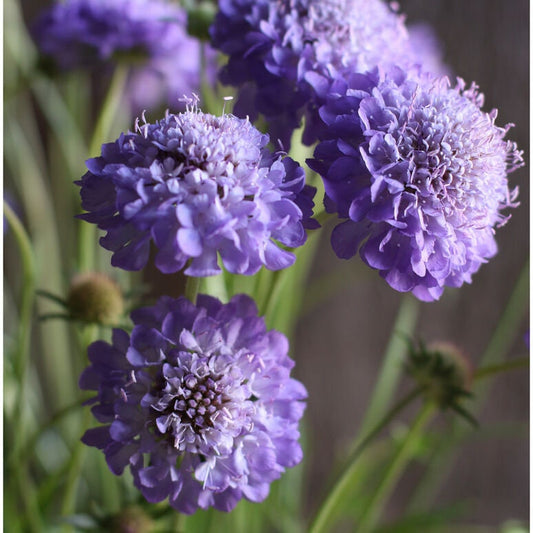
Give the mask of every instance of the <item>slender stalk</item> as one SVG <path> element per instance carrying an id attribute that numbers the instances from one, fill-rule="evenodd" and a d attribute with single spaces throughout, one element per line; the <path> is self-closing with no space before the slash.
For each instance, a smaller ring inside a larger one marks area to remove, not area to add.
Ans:
<path id="1" fill-rule="evenodd" d="M 68 308 L 67 302 L 62 298 L 48 291 L 40 289 L 39 289 L 37 290 L 36 291 L 36 295 L 41 296 L 58 304 L 64 308 Z"/>
<path id="2" fill-rule="evenodd" d="M 174 532 L 177 533 L 185 533 L 186 529 L 186 527 L 187 515 L 186 515 L 182 513 L 176 513 L 176 515 L 174 519 Z"/>
<path id="3" fill-rule="evenodd" d="M 477 370 L 474 375 L 474 380 L 476 381 L 490 377 L 512 370 L 523 368 L 528 368 L 530 365 L 530 357 L 520 357 L 522 358 L 517 358 L 504 363 L 486 366 Z"/>
<path id="4" fill-rule="evenodd" d="M 496 364 L 503 360 L 511 345 L 514 341 L 521 321 L 528 306 L 529 300 L 529 261 L 526 261 L 522 269 L 506 307 L 483 355 L 479 363 L 479 367 Z M 476 392 L 476 403 L 480 406 L 487 392 L 487 386 L 481 386 Z"/>
<path id="5" fill-rule="evenodd" d="M 6 164 L 12 179 L 13 186 L 17 188 L 26 218 L 28 230 L 31 235 L 36 263 L 36 286 L 43 285 L 52 292 L 62 294 L 64 285 L 64 266 L 61 262 L 60 243 L 57 218 L 47 177 L 47 168 L 38 155 L 40 151 L 40 144 L 38 140 L 37 122 L 32 112 L 33 107 L 28 99 L 22 97 L 20 102 L 6 110 L 12 120 L 6 120 L 5 149 Z M 75 391 L 71 377 L 72 361 L 68 330 L 65 324 L 58 322 L 39 329 L 41 344 L 39 349 L 40 357 L 35 361 L 38 369 L 40 382 L 49 393 L 49 405 L 54 408 L 63 405 L 71 399 Z M 50 307 L 50 302 L 43 300 L 35 302 L 38 312 L 47 312 Z M 30 149 L 21 150 L 22 146 Z"/>
<path id="6" fill-rule="evenodd" d="M 89 155 L 93 158 L 100 150 L 100 146 L 109 136 L 122 101 L 123 92 L 126 82 L 128 74 L 128 68 L 123 66 L 117 66 L 114 73 L 113 78 L 100 112 L 98 121 L 95 126 L 89 148 Z M 92 224 L 81 222 L 79 228 L 79 240 L 78 259 L 80 271 L 89 271 L 95 269 L 96 227 Z"/>
<path id="7" fill-rule="evenodd" d="M 411 336 L 416 324 L 418 313 L 418 301 L 409 294 L 405 294 L 402 299 L 387 347 L 378 379 L 368 408 L 360 428 L 360 434 L 365 434 L 385 412 L 394 394 L 403 368 L 404 358 L 407 347 L 404 336 Z"/>
<path id="8" fill-rule="evenodd" d="M 26 373 L 28 362 L 32 312 L 35 292 L 35 283 L 36 275 L 35 260 L 31 242 L 22 224 L 7 202 L 4 201 L 4 214 L 12 230 L 20 251 L 22 267 L 22 285 L 21 304 L 19 320 L 19 347 L 16 359 L 14 363 L 15 374 L 21 385 Z M 23 394 L 22 385 L 19 388 L 19 396 Z M 16 406 L 22 403 L 18 397 L 17 399 Z"/>
<path id="9" fill-rule="evenodd" d="M 87 448 L 79 439 L 75 444 L 68 465 L 66 481 L 63 491 L 63 497 L 61 509 L 62 516 L 68 516 L 74 513 L 78 485 L 84 460 L 87 452 Z M 91 417 L 91 413 L 89 409 L 85 409 L 82 416 L 82 426 L 83 430 L 88 427 Z M 69 524 L 65 524 L 62 529 L 65 533 L 73 531 L 73 526 Z"/>
<path id="10" fill-rule="evenodd" d="M 26 403 L 24 398 L 27 386 L 27 373 L 29 361 L 31 332 L 31 324 L 35 291 L 36 268 L 32 244 L 22 224 L 10 206 L 4 200 L 4 214 L 12 230 L 18 246 L 21 257 L 22 269 L 22 290 L 19 316 L 18 347 L 13 365 L 18 383 L 12 416 L 12 426 L 15 430 L 13 446 L 11 453 L 13 457 L 20 458 L 12 465 L 15 480 L 25 509 L 29 530 L 37 532 L 42 531 L 42 526 L 39 509 L 28 471 L 28 466 L 26 458 L 20 455 L 21 441 L 25 435 L 24 410 Z"/>
<path id="11" fill-rule="evenodd" d="M 479 363 L 481 368 L 479 378 L 483 377 L 484 368 L 499 366 L 516 337 L 523 317 L 527 309 L 529 298 L 528 284 L 529 280 L 529 260 L 524 265 L 509 299 L 508 303 Z M 410 502 L 408 512 L 416 512 L 427 507 L 435 498 L 444 476 L 451 470 L 451 466 L 456 456 L 457 451 L 452 448 L 445 449 L 437 448 L 435 452 L 435 456 L 415 491 Z M 476 386 L 472 405 L 469 411 L 475 416 L 480 412 L 489 389 L 489 383 L 483 383 Z M 454 425 L 452 431 L 457 432 L 461 435 L 465 435 L 472 429 Z M 497 373 L 492 371 L 491 375 Z"/>
<path id="12" fill-rule="evenodd" d="M 61 515 L 66 516 L 73 514 L 75 510 L 77 492 L 84 460 L 87 452 L 87 448 L 80 439 L 76 439 L 68 465 L 67 473 L 67 477 L 63 491 L 63 500 L 61 510 Z M 98 337 L 99 329 L 97 325 L 89 324 L 84 327 L 79 336 L 81 346 L 86 347 Z M 80 435 L 83 434 L 88 427 L 91 420 L 91 410 L 85 409 L 82 416 Z M 72 531 L 72 526 L 67 524 L 63 526 L 63 531 L 68 532 Z"/>
<path id="13" fill-rule="evenodd" d="M 384 475 L 380 480 L 378 486 L 366 508 L 360 518 L 357 529 L 358 533 L 366 533 L 374 530 L 379 518 L 380 513 L 397 483 L 402 473 L 410 460 L 412 454 L 412 450 L 424 428 L 431 418 L 435 410 L 435 406 L 431 403 L 425 403 L 417 417 L 396 452 Z"/>
<path id="14" fill-rule="evenodd" d="M 403 409 L 419 396 L 423 389 L 422 387 L 417 387 L 409 393 L 388 412 L 383 418 L 366 436 L 356 443 L 346 462 L 346 467 L 342 469 L 342 474 L 328 495 L 326 499 L 320 508 L 310 528 L 310 533 L 316 533 L 327 532 L 339 501 L 349 485 L 356 472 L 359 457 L 369 444 Z"/>
<path id="15" fill-rule="evenodd" d="M 115 69 L 112 80 L 108 90 L 100 112 L 99 117 L 94 130 L 89 148 L 89 155 L 93 156 L 100 151 L 100 146 L 108 137 L 112 129 L 116 116 L 121 104 L 124 90 L 129 72 L 129 67 L 122 65 L 118 65 Z"/>
<path id="16" fill-rule="evenodd" d="M 77 401 L 61 409 L 57 412 L 44 424 L 37 429 L 26 441 L 20 453 L 21 457 L 29 456 L 36 445 L 39 439 L 45 431 L 49 429 L 66 416 L 78 409 L 81 409 L 85 400 L 77 400 Z M 8 464 L 15 462 L 16 458 L 11 454 L 8 458 Z"/>
<path id="17" fill-rule="evenodd" d="M 192 277 L 188 276 L 185 287 L 185 297 L 195 305 L 198 293 L 201 280 L 197 277 Z"/>

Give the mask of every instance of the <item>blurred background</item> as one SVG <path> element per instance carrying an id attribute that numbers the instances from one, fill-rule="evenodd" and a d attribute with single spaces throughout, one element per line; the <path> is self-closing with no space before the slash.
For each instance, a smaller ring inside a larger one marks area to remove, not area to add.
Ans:
<path id="1" fill-rule="evenodd" d="M 409 24 L 423 22 L 431 24 L 442 44 L 445 63 L 468 83 L 475 81 L 485 95 L 485 110 L 498 108 L 498 124 L 515 123 L 508 135 L 525 153 L 526 166 L 510 175 L 511 185 L 520 187 L 520 204 L 507 225 L 497 231 L 499 254 L 475 274 L 473 285 L 447 291 L 438 303 L 421 303 L 415 334 L 427 342 L 446 339 L 460 347 L 474 365 L 480 360 L 529 255 L 529 2 L 525 0 L 404 0 L 398 3 Z M 327 283 L 337 288 L 336 292 L 314 303 L 299 323 L 294 349 L 297 362 L 296 373 L 309 389 L 308 417 L 310 450 L 306 460 L 313 466 L 308 498 L 312 502 L 328 488 L 329 472 L 344 454 L 363 418 L 402 298 L 358 260 L 339 261 L 329 247 L 330 228 L 324 235 L 310 279 L 311 294 L 321 294 Z M 468 502 L 462 516 L 467 522 L 495 527 L 510 518 L 529 519 L 529 445 L 527 424 L 529 417 L 529 372 L 521 370 L 494 378 L 479 419 L 481 429 L 492 429 L 492 438 L 482 437 L 473 430 L 457 455 L 443 474 L 444 486 L 432 496 L 436 508 L 460 501 Z M 418 484 L 418 472 L 416 464 L 395 495 L 389 510 L 391 517 Z M 511 341 L 507 357 L 523 355 L 529 350 L 524 337 L 530 324 L 525 316 L 519 335 Z"/>
<path id="2" fill-rule="evenodd" d="M 525 152 L 526 166 L 510 176 L 511 185 L 520 187 L 520 207 L 513 211 L 511 220 L 496 232 L 500 253 L 476 274 L 472 285 L 446 292 L 438 303 L 419 303 L 415 336 L 427 342 L 446 340 L 459 346 L 475 367 L 483 355 L 529 256 L 529 26 L 529 1 L 523 0 L 402 0 L 399 5 L 409 24 L 424 22 L 431 25 L 442 45 L 444 60 L 455 74 L 469 82 L 476 81 L 485 96 L 485 110 L 499 108 L 498 124 L 515 123 L 508 136 Z M 342 261 L 335 257 L 329 245 L 330 226 L 324 232 L 310 277 L 303 315 L 297 326 L 292 353 L 297 362 L 295 374 L 309 390 L 306 433 L 307 450 L 304 466 L 307 470 L 306 504 L 312 508 L 330 487 L 332 471 L 338 468 L 363 419 L 398 310 L 406 298 L 390 289 L 382 279 L 358 260 Z M 496 531 L 498 526 L 509 519 L 529 520 L 529 376 L 526 370 L 507 373 L 494 379 L 479 417 L 480 429 L 466 431 L 460 450 L 439 473 L 444 485 L 418 496 L 436 509 L 450 506 L 459 501 L 466 503 L 460 511 L 462 521 L 483 526 L 479 531 Z M 387 512 L 392 519 L 421 484 L 422 475 L 432 465 L 430 449 L 424 461 L 413 464 L 392 499 Z M 527 353 L 528 316 L 514 338 L 507 339 L 504 358 L 522 356 Z M 37 0 L 22 0 L 25 20 L 30 21 L 43 6 Z M 6 284 L 19 283 L 16 257 L 13 262 L 6 258 Z M 51 271 L 49 277 L 50 289 L 64 290 L 65 273 Z M 440 416 L 434 427 L 456 429 L 449 416 Z M 62 326 L 55 324 L 47 333 L 48 340 L 63 334 Z M 43 236 L 37 253 L 45 254 L 49 244 Z M 402 431 L 402 422 L 393 425 L 393 431 Z M 400 390 L 409 388 L 405 381 Z M 64 390 L 65 398 L 73 391 Z M 84 168 L 80 161 L 80 176 Z"/>

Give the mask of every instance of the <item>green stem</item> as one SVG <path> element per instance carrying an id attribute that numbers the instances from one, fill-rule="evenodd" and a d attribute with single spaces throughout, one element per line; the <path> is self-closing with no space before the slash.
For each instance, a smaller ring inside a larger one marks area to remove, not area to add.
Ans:
<path id="1" fill-rule="evenodd" d="M 324 226 L 331 220 L 335 217 L 335 215 L 331 213 L 326 212 L 325 210 L 320 211 L 314 215 L 314 218 L 319 222 L 322 227 Z"/>
<path id="2" fill-rule="evenodd" d="M 431 403 L 425 403 L 396 452 L 384 475 L 382 476 L 376 489 L 363 513 L 360 518 L 357 530 L 360 533 L 366 533 L 374 530 L 379 518 L 380 513 L 397 483 L 400 477 L 412 456 L 412 450 L 424 428 L 431 418 L 435 410 L 435 406 Z"/>
<path id="3" fill-rule="evenodd" d="M 14 364 L 15 374 L 21 385 L 23 382 L 28 363 L 30 338 L 31 332 L 31 323 L 35 286 L 36 271 L 33 250 L 31 242 L 22 224 L 7 202 L 4 201 L 4 214 L 8 222 L 11 227 L 20 252 L 22 265 L 22 287 L 21 304 L 19 322 L 19 347 L 17 356 Z M 19 389 L 19 396 L 16 402 L 16 406 L 22 404 L 20 396 L 24 393 L 22 385 Z"/>
<path id="4" fill-rule="evenodd" d="M 197 277 L 192 277 L 188 276 L 185 287 L 185 296 L 188 300 L 194 304 L 196 304 L 196 301 L 200 285 L 201 279 Z"/>
<path id="5" fill-rule="evenodd" d="M 29 456 L 35 448 L 38 441 L 45 431 L 52 427 L 64 417 L 76 410 L 82 408 L 85 400 L 81 401 L 79 400 L 61 409 L 57 412 L 44 424 L 29 437 L 21 450 L 20 456 L 22 457 Z M 16 457 L 11 453 L 8 458 L 8 466 L 16 461 Z"/>
<path id="6" fill-rule="evenodd" d="M 405 294 L 401 302 L 385 354 L 378 379 L 368 408 L 360 428 L 360 434 L 365 434 L 385 412 L 395 392 L 403 367 L 407 345 L 405 336 L 410 337 L 416 325 L 419 305 L 417 300 L 409 294 Z"/>
<path id="7" fill-rule="evenodd" d="M 61 509 L 61 514 L 65 517 L 74 514 L 78 485 L 84 460 L 87 452 L 87 447 L 79 439 L 75 444 L 68 465 L 66 482 L 63 491 L 63 499 Z M 89 409 L 85 409 L 82 416 L 82 432 L 87 428 L 91 419 L 91 413 Z M 62 528 L 65 533 L 73 531 L 73 526 L 66 524 Z"/>
<path id="8" fill-rule="evenodd" d="M 57 320 L 72 321 L 72 316 L 67 313 L 47 313 L 38 316 L 38 321 L 43 322 L 50 320 Z"/>
<path id="9" fill-rule="evenodd" d="M 12 426 L 15 430 L 12 452 L 12 456 L 18 458 L 14 463 L 14 475 L 29 523 L 30 530 L 37 532 L 41 531 L 40 513 L 33 489 L 33 485 L 29 477 L 27 459 L 20 454 L 21 442 L 25 434 L 24 411 L 26 404 L 25 397 L 27 386 L 27 373 L 29 362 L 31 331 L 36 274 L 35 259 L 31 242 L 22 224 L 10 206 L 4 201 L 4 214 L 12 230 L 20 252 L 22 267 L 22 290 L 19 316 L 18 347 L 13 365 L 14 373 L 18 383 L 12 416 Z"/>
<path id="10" fill-rule="evenodd" d="M 521 271 L 508 303 L 501 318 L 479 363 L 479 367 L 495 364 L 503 360 L 512 343 L 514 342 L 518 328 L 527 308 L 529 300 L 529 261 L 526 261 Z M 485 387 L 475 395 L 479 399 L 486 391 Z"/>
<path id="11" fill-rule="evenodd" d="M 123 92 L 126 82 L 128 74 L 128 68 L 124 66 L 117 66 L 96 124 L 93 133 L 89 148 L 89 155 L 93 157 L 100 152 L 100 148 L 102 144 L 109 136 L 114 124 L 117 113 L 122 101 Z M 80 271 L 89 271 L 95 269 L 96 227 L 92 224 L 82 221 L 79 227 L 79 241 L 78 258 Z"/>
<path id="12" fill-rule="evenodd" d="M 111 132 L 116 115 L 120 107 L 129 71 L 129 67 L 119 64 L 116 68 L 99 115 L 93 134 L 89 148 L 89 155 L 92 156 L 100 151 L 101 144 L 105 141 Z"/>
<path id="13" fill-rule="evenodd" d="M 520 327 L 522 319 L 527 309 L 529 298 L 529 261 L 526 261 L 509 299 L 508 303 L 480 361 L 482 375 L 485 367 L 495 367 L 500 365 L 515 339 Z M 451 470 L 451 466 L 456 456 L 456 450 L 452 448 L 445 448 L 437 447 L 435 455 L 413 495 L 407 512 L 416 512 L 429 506 L 435 499 L 444 477 Z M 481 383 L 475 387 L 473 402 L 470 412 L 475 416 L 480 412 L 489 389 L 490 383 Z M 459 426 L 454 424 L 452 431 L 464 436 L 472 429 Z"/>
<path id="14" fill-rule="evenodd" d="M 320 508 L 314 520 L 310 529 L 310 533 L 318 533 L 327 532 L 336 509 L 341 498 L 347 489 L 356 472 L 359 457 L 369 444 L 403 409 L 419 396 L 423 389 L 422 387 L 417 387 L 408 394 L 390 410 L 376 426 L 362 439 L 356 443 L 346 462 L 346 467 L 342 469 L 342 474 Z"/>
<path id="15" fill-rule="evenodd" d="M 174 533 L 185 533 L 186 529 L 186 527 L 187 515 L 186 515 L 182 513 L 176 513 L 176 515 L 174 519 Z"/>
<path id="16" fill-rule="evenodd" d="M 63 501 L 60 513 L 64 516 L 68 516 L 74 513 L 78 488 L 84 461 L 87 451 L 87 446 L 82 443 L 81 439 L 77 439 L 74 446 L 68 465 L 67 476 L 63 492 Z M 94 324 L 87 324 L 79 334 L 80 345 L 85 348 L 99 337 L 99 327 Z M 92 418 L 90 409 L 85 409 L 83 413 L 81 422 L 80 435 L 86 431 Z M 63 531 L 68 532 L 72 531 L 72 526 L 68 525 L 63 526 Z"/>
<path id="17" fill-rule="evenodd" d="M 475 381 L 489 377 L 515 369 L 526 368 L 530 366 L 530 357 L 523 357 L 521 358 L 517 358 L 504 363 L 486 366 L 477 370 L 474 375 L 474 379 Z"/>
<path id="18" fill-rule="evenodd" d="M 36 290 L 36 295 L 41 296 L 58 304 L 64 308 L 68 308 L 68 305 L 66 301 L 62 298 L 48 291 L 40 289 Z"/>

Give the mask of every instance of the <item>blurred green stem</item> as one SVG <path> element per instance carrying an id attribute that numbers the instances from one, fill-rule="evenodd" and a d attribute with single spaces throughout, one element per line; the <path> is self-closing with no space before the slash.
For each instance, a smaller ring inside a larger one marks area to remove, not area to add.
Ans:
<path id="1" fill-rule="evenodd" d="M 341 476 L 329 493 L 326 499 L 320 508 L 314 520 L 310 529 L 310 533 L 319 533 L 323 532 L 327 533 L 337 505 L 343 494 L 348 488 L 352 479 L 356 474 L 357 467 L 359 458 L 368 445 L 403 409 L 419 396 L 423 389 L 422 387 L 417 387 L 409 393 L 389 411 L 377 425 L 362 439 L 356 443 L 346 462 L 346 466 L 342 471 Z"/>
<path id="2" fill-rule="evenodd" d="M 520 358 L 516 358 L 504 363 L 486 366 L 477 370 L 474 374 L 474 380 L 476 381 L 487 378 L 492 377 L 498 374 L 508 372 L 508 371 L 523 368 L 528 368 L 530 365 L 530 357 L 522 357 Z"/>
<path id="3" fill-rule="evenodd" d="M 111 83 L 107 92 L 106 97 L 101 108 L 98 120 L 94 129 L 89 149 L 89 156 L 93 157 L 100 152 L 100 148 L 109 136 L 118 111 L 121 105 L 125 86 L 129 72 L 129 67 L 125 65 L 118 65 L 115 69 Z"/>
<path id="4" fill-rule="evenodd" d="M 113 124 L 122 101 L 124 89 L 128 75 L 128 67 L 119 65 L 116 68 L 108 91 L 100 112 L 98 120 L 95 126 L 89 148 L 89 157 L 96 157 L 100 152 L 100 147 L 108 138 L 113 128 Z M 82 221 L 79 227 L 79 233 L 78 266 L 80 271 L 92 271 L 95 267 L 96 227 L 92 224 Z"/>
<path id="5" fill-rule="evenodd" d="M 503 370 L 503 366 L 514 365 L 513 361 L 506 363 L 501 363 L 515 339 L 528 306 L 529 298 L 529 261 L 526 261 L 518 278 L 507 305 L 479 363 L 480 373 L 476 380 L 483 376 L 484 371 L 489 376 L 488 369 L 492 367 L 491 375 L 495 374 Z M 418 512 L 428 507 L 433 502 L 444 479 L 451 470 L 453 462 L 457 452 L 455 448 L 447 446 L 447 442 L 443 441 L 441 447 L 437 447 L 434 453 L 434 457 L 414 493 L 409 504 L 408 512 Z M 475 387 L 473 400 L 474 404 L 469 411 L 474 415 L 480 412 L 489 389 L 490 383 L 483 383 Z M 459 426 L 457 421 L 451 429 L 452 434 L 466 435 L 472 428 Z"/>
<path id="6" fill-rule="evenodd" d="M 45 423 L 38 428 L 26 441 L 21 451 L 21 456 L 29 456 L 34 449 L 40 437 L 49 429 L 53 427 L 62 419 L 74 411 L 83 407 L 84 400 L 77 400 L 77 401 L 61 409 L 57 412 Z M 10 454 L 9 461 L 14 461 L 14 458 Z"/>
<path id="7" fill-rule="evenodd" d="M 31 242 L 22 224 L 7 202 L 4 201 L 4 214 L 12 230 L 20 251 L 22 267 L 22 286 L 21 303 L 19 321 L 19 337 L 17 357 L 14 363 L 15 374 L 21 386 L 19 390 L 19 395 L 23 395 L 22 386 L 28 363 L 30 336 L 31 338 L 31 323 L 33 304 L 35 292 L 35 283 L 36 275 L 35 260 Z M 22 402 L 17 400 L 15 408 L 17 409 Z"/>
<path id="8" fill-rule="evenodd" d="M 22 224 L 10 206 L 4 201 L 4 214 L 12 230 L 20 252 L 22 267 L 22 293 L 20 299 L 18 342 L 15 357 L 13 364 L 15 376 L 18 382 L 11 427 L 15 429 L 13 437 L 11 456 L 17 459 L 13 461 L 12 468 L 19 492 L 25 508 L 24 516 L 28 519 L 28 526 L 31 531 L 42 532 L 42 524 L 40 520 L 40 513 L 31 480 L 28 474 L 26 458 L 19 456 L 22 441 L 25 435 L 24 410 L 26 403 L 25 397 L 27 385 L 27 373 L 29 361 L 31 332 L 31 326 L 35 289 L 36 271 L 34 254 L 31 242 Z"/>
<path id="9" fill-rule="evenodd" d="M 365 533 L 373 531 L 379 519 L 380 514 L 388 499 L 411 458 L 413 449 L 420 437 L 425 427 L 430 420 L 435 411 L 434 404 L 427 402 L 423 406 L 418 415 L 393 456 L 392 460 L 384 474 L 380 479 L 379 483 L 367 506 L 360 517 L 357 529 L 357 533 Z"/>
<path id="10" fill-rule="evenodd" d="M 373 392 L 371 400 L 360 428 L 360 434 L 365 434 L 385 412 L 395 392 L 402 370 L 407 347 L 406 338 L 411 336 L 417 322 L 419 303 L 411 294 L 405 294 L 400 305 L 383 361 L 380 374 Z"/>
<path id="11" fill-rule="evenodd" d="M 61 514 L 64 517 L 74 514 L 77 492 L 77 488 L 81 474 L 83 463 L 87 450 L 87 446 L 78 440 L 75 444 L 68 463 L 67 476 L 63 492 L 63 500 L 61 508 Z M 91 419 L 91 412 L 88 408 L 84 410 L 82 417 L 82 427 L 83 431 L 87 428 Z M 73 526 L 69 524 L 65 524 L 62 529 L 65 533 L 74 531 Z"/>
<path id="12" fill-rule="evenodd" d="M 521 271 L 519 276 L 504 312 L 499 321 L 487 347 L 481 359 L 477 366 L 493 365 L 502 361 L 515 339 L 529 302 L 529 261 L 526 261 Z M 483 386 L 476 394 L 476 400 L 480 405 L 488 389 Z"/>
<path id="13" fill-rule="evenodd" d="M 185 287 L 185 297 L 191 302 L 196 305 L 196 301 L 200 285 L 201 278 L 196 277 L 192 277 L 190 275 L 187 279 Z"/>
<path id="14" fill-rule="evenodd" d="M 185 533 L 186 529 L 186 527 L 187 515 L 186 515 L 182 513 L 176 513 L 176 515 L 174 519 L 174 530 L 172 530 L 176 533 Z"/>
<path id="15" fill-rule="evenodd" d="M 75 508 L 78 485 L 80 480 L 83 467 L 83 463 L 87 452 L 87 446 L 78 438 L 74 445 L 70 458 L 68 462 L 67 477 L 63 491 L 63 501 L 61 509 L 62 516 L 68 516 L 74 514 Z M 92 324 L 85 325 L 79 336 L 80 343 L 83 347 L 87 347 L 91 343 L 99 337 L 99 326 Z M 85 409 L 82 416 L 80 434 L 81 436 L 86 431 L 92 418 L 90 409 Z M 72 525 L 65 525 L 62 530 L 68 533 L 72 531 Z"/>

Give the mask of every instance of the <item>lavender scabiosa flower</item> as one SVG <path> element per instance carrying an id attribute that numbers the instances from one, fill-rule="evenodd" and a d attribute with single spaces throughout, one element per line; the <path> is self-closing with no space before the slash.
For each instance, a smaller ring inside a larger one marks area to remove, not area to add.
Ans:
<path id="1" fill-rule="evenodd" d="M 320 130 L 320 121 L 316 112 L 326 95 L 332 80 L 354 72 L 363 73 L 379 65 L 386 69 L 393 65 L 409 66 L 413 58 L 403 18 L 383 0 L 220 0 L 218 13 L 211 29 L 212 42 L 215 47 L 229 56 L 227 65 L 221 71 L 220 78 L 223 83 L 241 88 L 235 111 L 236 115 L 255 117 L 259 111 L 268 119 L 272 139 L 281 139 L 285 147 L 289 147 L 291 132 L 299 126 L 302 116 L 306 114 L 306 129 L 302 140 L 307 144 L 313 144 Z"/>
<path id="2" fill-rule="evenodd" d="M 201 43 L 186 33 L 187 17 L 185 11 L 175 4 L 161 0 L 67 0 L 63 2 L 56 2 L 37 19 L 33 27 L 33 35 L 42 54 L 63 70 L 91 67 L 100 67 L 126 61 L 131 67 L 126 92 L 131 107 L 135 112 L 167 102 L 175 104 L 180 96 L 196 91 L 200 86 Z M 215 66 L 213 49 L 205 45 L 208 77 L 214 78 Z"/>
<path id="3" fill-rule="evenodd" d="M 312 214 L 314 189 L 305 185 L 305 174 L 302 168 L 290 158 L 275 154 L 265 148 L 269 138 L 253 127 L 249 121 L 226 115 L 219 117 L 201 112 L 193 100 L 187 111 L 176 115 L 168 114 L 158 122 L 137 127 L 137 132 L 124 134 L 113 143 L 103 145 L 101 156 L 87 161 L 88 171 L 78 183 L 81 187 L 82 205 L 87 212 L 79 217 L 108 232 L 100 241 L 103 247 L 113 251 L 112 264 L 127 270 L 137 270 L 144 267 L 148 259 L 150 242 L 154 242 L 158 250 L 154 263 L 161 272 L 170 273 L 181 270 L 189 262 L 184 274 L 202 277 L 219 273 L 218 254 L 227 270 L 233 273 L 252 275 L 264 265 L 272 271 L 293 265 L 295 255 L 280 248 L 277 242 L 290 247 L 301 246 L 306 240 L 305 227 L 314 227 L 318 224 L 310 218 Z"/>
<path id="4" fill-rule="evenodd" d="M 155 306 L 136 310 L 131 314 L 135 325 L 130 337 L 124 330 L 114 329 L 112 345 L 99 340 L 88 347 L 91 364 L 81 375 L 80 388 L 98 391 L 92 413 L 104 425 L 87 431 L 82 439 L 85 444 L 102 449 L 112 472 L 119 476 L 129 464 L 135 485 L 149 502 L 158 502 L 168 498 L 170 505 L 182 513 L 192 513 L 199 507 L 230 511 L 242 497 L 258 503 L 268 496 L 270 482 L 280 477 L 284 470 L 300 462 L 302 453 L 299 443 L 298 423 L 303 413 L 307 394 L 303 384 L 289 377 L 293 363 L 287 354 L 288 340 L 278 331 L 267 331 L 263 319 L 257 316 L 256 306 L 249 296 L 237 295 L 226 305 L 212 297 L 199 295 L 197 307 L 184 298 L 162 297 Z"/>
<path id="5" fill-rule="evenodd" d="M 523 164 L 521 154 L 514 143 L 504 139 L 510 126 L 500 127 L 495 125 L 496 111 L 482 112 L 483 97 L 474 84 L 468 88 L 460 78 L 455 87 L 450 87 L 447 78 L 436 79 L 426 76 L 411 81 L 399 68 L 380 81 L 378 75 L 354 76 L 349 83 L 337 83 L 328 103 L 321 110 L 321 115 L 328 125 L 328 137 L 316 147 L 314 160 L 309 161 L 310 166 L 323 176 L 326 208 L 345 220 L 334 229 L 331 239 L 336 254 L 342 258 L 350 258 L 359 252 L 364 262 L 379 271 L 393 289 L 404 292 L 410 291 L 422 301 L 438 300 L 445 286 L 457 287 L 471 280 L 472 274 L 498 251 L 493 231 L 507 220 L 501 210 L 516 206 L 517 189 L 509 191 L 507 174 Z"/>
<path id="6" fill-rule="evenodd" d="M 445 76 L 452 77 L 452 70 L 449 65 L 444 62 L 444 49 L 443 44 L 436 33 L 433 27 L 428 23 L 421 22 L 407 25 L 409 37 L 409 43 L 411 58 L 413 63 L 420 65 L 422 72 L 431 73 L 436 76 Z"/>

